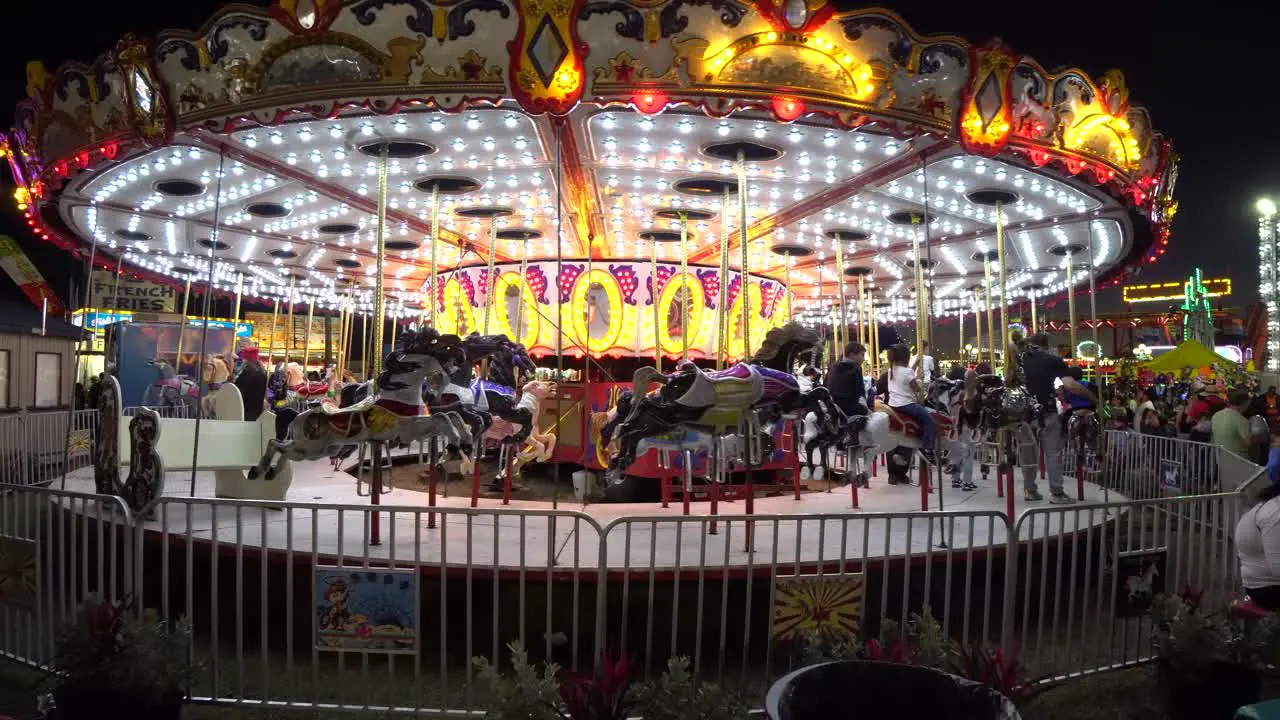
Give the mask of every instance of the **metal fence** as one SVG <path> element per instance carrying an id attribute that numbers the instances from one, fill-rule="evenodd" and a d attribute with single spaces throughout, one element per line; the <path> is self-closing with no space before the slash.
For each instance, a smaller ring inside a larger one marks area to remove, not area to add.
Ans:
<path id="1" fill-rule="evenodd" d="M 92 592 L 110 598 L 125 597 L 132 584 L 132 543 L 137 533 L 126 505 L 117 497 L 74 493 L 30 486 L 0 487 L 0 556 L 6 575 L 0 598 L 0 656 L 35 664 L 45 663 L 51 655 L 59 626 L 73 616 L 75 609 Z"/>
<path id="2" fill-rule="evenodd" d="M 1121 454 L 1108 471 L 1117 491 L 1157 496 L 1097 504 L 1035 508 L 1011 519 L 1001 512 L 845 513 L 795 516 L 625 517 L 606 524 L 572 511 L 280 503 L 165 497 L 148 518 L 132 518 L 117 498 L 65 493 L 18 484 L 0 488 L 0 538 L 32 552 L 32 600 L 26 607 L 1 604 L 0 653 L 31 664 L 47 662 L 56 626 L 90 590 L 134 599 L 170 618 L 189 618 L 203 669 L 191 695 L 200 702 L 308 710 L 444 716 L 481 704 L 486 688 L 475 681 L 474 656 L 507 659 L 506 643 L 519 640 L 534 661 L 551 661 L 569 670 L 588 671 L 605 648 L 625 653 L 645 678 L 660 674 L 670 656 L 687 655 L 698 673 L 760 698 L 769 681 L 799 662 L 796 644 L 778 633 L 797 601 L 797 584 L 832 580 L 828 608 L 871 637 L 887 619 L 902 623 L 928 608 L 946 635 L 963 644 L 988 643 L 1019 652 L 1028 672 L 1041 679 L 1140 663 L 1149 657 L 1150 622 L 1143 612 L 1151 592 L 1201 588 L 1210 602 L 1224 602 L 1237 584 L 1232 532 L 1243 500 L 1239 492 L 1176 494 L 1153 475 L 1125 481 L 1119 467 L 1139 474 L 1150 453 L 1184 459 L 1184 491 L 1210 486 L 1202 463 L 1212 457 L 1213 486 L 1248 488 L 1264 471 L 1241 458 L 1211 453 L 1187 442 L 1115 447 L 1109 434 L 1107 448 Z M 418 632 L 395 652 L 336 652 L 316 632 L 318 597 L 333 574 L 409 583 Z M 380 526 L 382 543 L 371 545 L 369 529 Z"/>
<path id="3" fill-rule="evenodd" d="M 62 411 L 19 413 L 0 417 L 0 485 L 45 485 L 62 477 L 64 464 L 72 471 L 91 465 L 96 438 L 97 410 Z M 68 421 L 72 426 L 68 435 Z"/>

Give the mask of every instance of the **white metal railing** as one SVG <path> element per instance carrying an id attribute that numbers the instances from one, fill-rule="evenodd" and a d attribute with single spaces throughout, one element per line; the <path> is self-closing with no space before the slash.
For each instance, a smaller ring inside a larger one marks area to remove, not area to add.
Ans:
<path id="1" fill-rule="evenodd" d="M 507 641 L 520 640 L 535 659 L 549 659 L 571 670 L 588 670 L 604 648 L 628 654 L 642 676 L 660 672 L 668 657 L 685 654 L 703 677 L 755 689 L 795 662 L 790 649 L 775 642 L 773 613 L 787 576 L 860 578 L 849 586 L 862 632 L 871 637 L 886 619 L 901 622 L 928 605 L 947 635 L 962 643 L 988 642 L 1021 651 L 1022 663 L 1036 677 L 1059 677 L 1141 662 L 1148 658 L 1149 619 L 1130 617 L 1129 571 L 1156 566 L 1148 588 L 1176 592 L 1190 585 L 1221 601 L 1235 586 L 1233 523 L 1245 501 L 1240 492 L 1176 495 L 1103 503 L 1033 508 L 1012 519 L 1001 512 L 843 513 L 798 516 L 628 517 L 605 524 L 571 511 L 284 503 L 164 497 L 150 518 L 131 518 L 120 499 L 15 485 L 0 488 L 0 535 L 31 543 L 38 580 L 34 608 L 1 606 L 0 653 L 35 665 L 45 662 L 56 625 L 89 590 L 126 595 L 170 618 L 191 618 L 204 670 L 191 695 L 196 701 L 269 707 L 440 715 L 475 706 L 483 689 L 473 682 L 472 656 L 503 657 Z M 413 585 L 418 623 L 415 650 L 401 654 L 339 653 L 317 647 L 313 628 L 318 578 L 333 565 L 358 574 L 391 571 Z M 1214 455 L 1213 481 L 1198 475 L 1183 487 L 1196 490 L 1212 481 L 1247 490 L 1264 472 L 1241 457 Z M 1119 451 L 1113 466 L 1134 468 L 1151 451 L 1202 459 L 1200 445 L 1175 442 Z M 1118 493 L 1160 486 L 1148 476 L 1125 481 L 1118 469 L 1108 471 Z M 382 543 L 369 545 L 369 525 L 380 524 Z"/>
<path id="2" fill-rule="evenodd" d="M 37 411 L 0 416 L 0 485 L 47 485 L 62 476 L 64 465 L 71 471 L 91 465 L 96 441 L 97 410 L 62 411 Z M 71 423 L 70 436 L 67 425 L 69 418 Z"/>

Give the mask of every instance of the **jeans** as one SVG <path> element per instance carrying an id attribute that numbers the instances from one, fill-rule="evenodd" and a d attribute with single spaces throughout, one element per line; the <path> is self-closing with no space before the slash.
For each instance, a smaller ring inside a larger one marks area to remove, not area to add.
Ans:
<path id="1" fill-rule="evenodd" d="M 957 465 L 959 479 L 965 484 L 971 484 L 976 457 L 976 445 L 965 438 L 952 443 L 948 459 Z"/>
<path id="2" fill-rule="evenodd" d="M 913 403 L 893 408 L 894 411 L 910 416 L 917 420 L 921 426 L 921 447 L 927 449 L 933 449 L 936 439 L 936 426 L 928 409 L 917 403 Z"/>
<path id="3" fill-rule="evenodd" d="M 1063 437 L 1058 425 L 1058 419 L 1055 414 L 1045 417 L 1044 428 L 1040 435 L 1040 446 L 1043 452 L 1046 473 L 1050 490 L 1053 495 L 1065 495 L 1063 483 L 1061 450 L 1063 443 Z M 1030 459 L 1023 457 L 1018 460 L 1023 464 L 1022 471 L 1025 494 L 1030 495 L 1038 492 L 1037 482 L 1038 464 L 1036 457 Z"/>

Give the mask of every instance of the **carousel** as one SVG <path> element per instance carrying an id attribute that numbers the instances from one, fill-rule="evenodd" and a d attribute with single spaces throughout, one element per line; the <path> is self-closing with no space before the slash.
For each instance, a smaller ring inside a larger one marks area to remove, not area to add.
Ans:
<path id="1" fill-rule="evenodd" d="M 888 9 L 839 12 L 823 0 L 370 2 L 278 0 L 267 10 L 228 5 L 195 30 L 125 38 L 90 65 L 28 66 L 28 88 L 3 149 L 18 185 L 15 198 L 34 234 L 118 276 L 176 287 L 202 317 L 250 318 L 259 357 L 291 368 L 291 400 L 329 400 L 297 406 L 280 429 L 243 421 L 243 397 L 217 397 L 231 411 L 180 420 L 138 413 L 122 449 L 160 454 L 158 468 L 204 470 L 231 473 L 221 494 L 285 498 L 254 487 L 286 476 L 305 484 L 305 463 L 372 448 L 372 455 L 428 438 L 429 453 L 473 459 L 489 445 L 503 448 L 506 482 L 527 461 L 592 473 L 626 500 L 638 484 L 660 481 L 662 501 L 725 491 L 752 503 L 760 487 L 799 487 L 801 419 L 830 410 L 814 387 L 794 378 L 802 362 L 823 369 L 851 341 L 868 347 L 866 376 L 878 376 L 893 326 L 915 341 L 929 340 L 933 326 L 954 321 L 975 329 L 982 358 L 999 367 L 1012 322 L 1037 331 L 1037 305 L 1066 295 L 1075 326 L 1075 295 L 1119 283 L 1132 268 L 1157 260 L 1168 242 L 1178 158 L 1115 70 L 1095 78 L 1073 67 L 1052 72 L 1000 42 L 919 33 Z M 198 457 L 202 436 L 221 423 L 251 425 L 233 459 Z M 187 340 L 206 366 L 207 322 Z M 135 464 L 124 484 L 158 482 Z M 288 337 L 304 315 L 302 353 Z M 308 366 L 340 382 L 305 382 Z M 333 318 L 322 344 L 312 320 Z"/>

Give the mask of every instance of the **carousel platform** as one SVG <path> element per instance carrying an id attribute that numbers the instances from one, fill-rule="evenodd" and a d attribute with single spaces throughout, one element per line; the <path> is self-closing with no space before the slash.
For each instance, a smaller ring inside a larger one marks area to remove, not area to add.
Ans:
<path id="1" fill-rule="evenodd" d="M 917 485 L 887 485 L 881 471 L 859 495 L 859 508 L 854 510 L 849 487 L 756 499 L 749 523 L 743 501 L 720 501 L 713 519 L 709 502 L 693 502 L 686 517 L 681 503 L 583 504 L 570 497 L 557 503 L 483 498 L 473 509 L 469 495 L 437 496 L 435 507 L 428 507 L 428 493 L 399 487 L 384 495 L 375 513 L 368 497 L 358 493 L 356 478 L 325 461 L 297 462 L 287 503 L 228 500 L 213 497 L 213 472 L 196 472 L 194 497 L 190 497 L 190 473 L 169 473 L 163 497 L 152 518 L 144 521 L 148 542 L 168 542 L 176 548 L 205 545 L 230 554 L 265 552 L 282 560 L 424 569 L 424 573 L 464 570 L 485 575 L 533 572 L 588 578 L 714 574 L 753 576 L 774 572 L 835 571 L 863 565 L 908 563 L 951 556 L 971 560 L 975 555 L 1002 554 L 1007 548 L 1006 499 L 998 495 L 993 478 L 971 493 L 942 487 L 943 513 L 920 514 L 921 492 Z M 1019 485 L 1016 513 L 1039 509 L 1042 515 L 1025 524 L 1019 540 L 1033 542 L 1086 533 L 1114 520 L 1123 510 L 1094 504 L 1126 499 L 1087 482 L 1082 503 L 1058 506 L 1023 502 Z M 91 469 L 69 475 L 67 490 L 93 492 Z M 938 510 L 939 494 L 929 494 L 930 510 Z M 380 543 L 369 542 L 375 525 Z"/>

